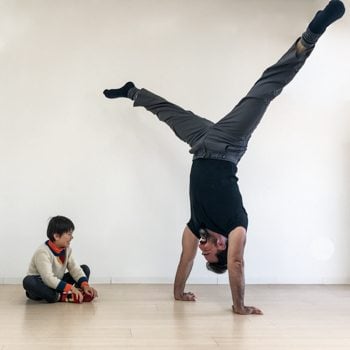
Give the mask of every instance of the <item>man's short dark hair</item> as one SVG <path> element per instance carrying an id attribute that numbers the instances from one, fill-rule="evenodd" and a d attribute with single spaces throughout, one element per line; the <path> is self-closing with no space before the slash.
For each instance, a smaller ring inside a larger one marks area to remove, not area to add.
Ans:
<path id="1" fill-rule="evenodd" d="M 222 274 L 222 273 L 226 272 L 227 268 L 227 249 L 228 247 L 226 245 L 226 249 L 216 254 L 217 258 L 218 258 L 218 262 L 214 263 L 207 262 L 206 265 L 206 266 L 208 270 L 218 274 Z"/>
<path id="2" fill-rule="evenodd" d="M 55 233 L 61 236 L 63 233 L 74 231 L 75 228 L 73 223 L 69 218 L 62 216 L 55 216 L 50 219 L 47 230 L 47 236 L 53 243 L 55 240 L 54 235 Z"/>

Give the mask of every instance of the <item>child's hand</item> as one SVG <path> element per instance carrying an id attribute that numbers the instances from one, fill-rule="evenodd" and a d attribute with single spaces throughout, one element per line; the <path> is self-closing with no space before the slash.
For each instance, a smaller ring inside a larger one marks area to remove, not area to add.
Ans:
<path id="1" fill-rule="evenodd" d="M 98 297 L 98 294 L 96 290 L 92 287 L 88 286 L 84 286 L 83 289 L 84 292 L 92 297 Z"/>
<path id="2" fill-rule="evenodd" d="M 83 295 L 76 287 L 72 286 L 71 290 L 72 294 L 74 294 L 77 300 L 79 300 L 79 303 L 82 303 L 83 301 Z"/>

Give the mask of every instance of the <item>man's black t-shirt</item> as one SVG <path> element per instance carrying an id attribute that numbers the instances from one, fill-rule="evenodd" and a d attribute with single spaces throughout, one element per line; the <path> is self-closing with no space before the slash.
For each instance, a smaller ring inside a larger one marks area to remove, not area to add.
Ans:
<path id="1" fill-rule="evenodd" d="M 206 228 L 228 237 L 229 233 L 236 227 L 241 226 L 247 229 L 248 223 L 248 219 L 246 211 L 243 206 L 242 199 L 237 183 L 238 179 L 236 176 L 237 168 L 235 164 L 228 161 L 212 159 L 197 159 L 193 161 L 190 178 L 190 189 L 191 219 L 187 225 L 196 236 L 200 238 L 199 232 L 200 228 Z"/>

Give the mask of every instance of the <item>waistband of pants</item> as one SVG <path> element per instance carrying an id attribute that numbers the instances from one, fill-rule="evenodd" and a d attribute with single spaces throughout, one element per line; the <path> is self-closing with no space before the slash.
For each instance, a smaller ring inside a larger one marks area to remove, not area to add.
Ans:
<path id="1" fill-rule="evenodd" d="M 198 153 L 193 155 L 193 160 L 200 159 L 211 159 L 227 161 L 234 163 L 236 166 L 239 160 L 237 156 L 237 155 L 227 152 L 226 153 L 212 152 L 207 152 L 205 153 Z"/>

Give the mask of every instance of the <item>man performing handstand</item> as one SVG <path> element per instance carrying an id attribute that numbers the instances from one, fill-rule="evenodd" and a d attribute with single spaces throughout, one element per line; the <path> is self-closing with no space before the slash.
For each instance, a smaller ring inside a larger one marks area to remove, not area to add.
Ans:
<path id="1" fill-rule="evenodd" d="M 261 310 L 252 306 L 246 306 L 244 302 L 245 283 L 244 274 L 244 251 L 248 222 L 247 214 L 244 208 L 236 177 L 237 165 L 247 148 L 248 141 L 270 103 L 294 77 L 310 54 L 319 38 L 325 31 L 328 26 L 344 15 L 345 9 L 341 0 L 331 0 L 323 11 L 318 11 L 304 33 L 278 62 L 267 69 L 244 98 L 236 105 L 234 109 L 218 122 L 214 123 L 183 109 L 144 89 L 138 89 L 131 81 L 118 89 L 105 90 L 104 95 L 109 98 L 125 97 L 134 100 L 134 106 L 141 106 L 153 113 L 162 121 L 169 125 L 178 137 L 190 145 L 193 160 L 190 177 L 190 193 L 191 217 L 184 230 L 182 240 L 182 251 L 174 282 L 174 296 L 176 300 L 195 301 L 194 293 L 184 291 L 187 279 L 191 271 L 198 246 L 207 262 L 207 269 L 217 273 L 223 273 L 228 269 L 229 279 L 233 303 L 233 312 L 240 314 L 262 314 Z"/>

